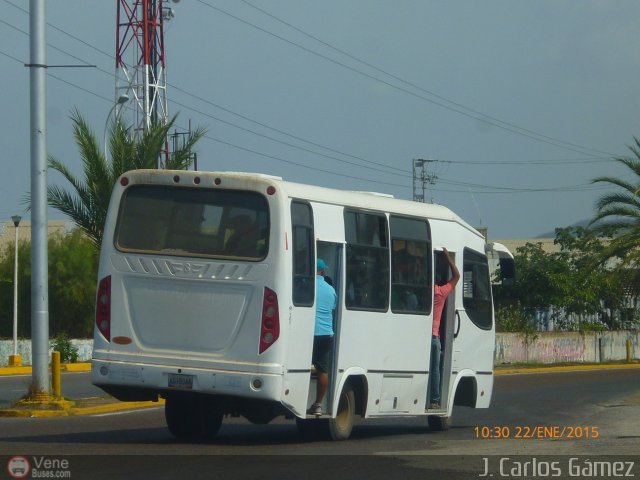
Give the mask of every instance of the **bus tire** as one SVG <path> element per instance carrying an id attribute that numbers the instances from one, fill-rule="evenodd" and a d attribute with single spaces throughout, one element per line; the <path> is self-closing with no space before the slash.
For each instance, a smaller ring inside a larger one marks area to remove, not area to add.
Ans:
<path id="1" fill-rule="evenodd" d="M 195 436 L 200 430 L 198 423 L 199 417 L 196 413 L 196 403 L 192 397 L 182 396 L 167 396 L 165 403 L 165 418 L 168 429 L 175 438 L 182 439 Z"/>
<path id="2" fill-rule="evenodd" d="M 428 423 L 430 430 L 435 431 L 444 431 L 448 430 L 451 426 L 451 421 L 452 421 L 451 417 L 447 416 L 443 416 L 429 415 L 428 418 Z"/>
<path id="3" fill-rule="evenodd" d="M 353 389 L 348 382 L 343 388 L 338 401 L 338 407 L 335 418 L 330 418 L 328 421 L 328 425 L 329 435 L 332 440 L 347 440 L 351 434 L 355 419 L 355 395 Z"/>
<path id="4" fill-rule="evenodd" d="M 218 403 L 214 400 L 202 400 L 198 406 L 200 411 L 200 420 L 201 422 L 199 435 L 202 440 L 211 440 L 216 437 L 221 427 L 224 415 Z"/>

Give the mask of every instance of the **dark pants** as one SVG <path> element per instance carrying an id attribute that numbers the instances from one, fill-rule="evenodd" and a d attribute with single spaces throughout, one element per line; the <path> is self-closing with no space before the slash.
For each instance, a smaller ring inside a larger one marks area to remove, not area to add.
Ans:
<path id="1" fill-rule="evenodd" d="M 431 357 L 430 380 L 431 403 L 440 403 L 441 397 L 440 387 L 441 377 L 441 342 L 439 337 L 432 336 L 431 349 Z"/>
<path id="2" fill-rule="evenodd" d="M 329 373 L 329 368 L 333 346 L 333 336 L 328 335 L 326 336 L 315 336 L 313 346 L 312 363 L 319 372 L 325 373 Z"/>

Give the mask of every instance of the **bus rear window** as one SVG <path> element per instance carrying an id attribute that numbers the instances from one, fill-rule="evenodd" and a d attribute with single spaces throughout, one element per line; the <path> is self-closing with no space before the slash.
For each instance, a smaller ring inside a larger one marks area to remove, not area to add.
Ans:
<path id="1" fill-rule="evenodd" d="M 169 186 L 133 186 L 126 190 L 122 197 L 114 240 L 115 246 L 118 250 L 181 256 L 197 256 L 235 258 L 256 261 L 264 258 L 268 252 L 269 229 L 269 212 L 266 198 L 257 192 L 214 189 L 184 188 Z"/>

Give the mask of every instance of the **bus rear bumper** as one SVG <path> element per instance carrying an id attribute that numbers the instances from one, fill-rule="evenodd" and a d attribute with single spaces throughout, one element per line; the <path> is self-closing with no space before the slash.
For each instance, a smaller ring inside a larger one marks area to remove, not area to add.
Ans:
<path id="1" fill-rule="evenodd" d="M 177 392 L 232 396 L 254 399 L 280 401 L 283 378 L 280 374 L 184 367 L 180 366 L 160 365 L 126 362 L 118 362 L 92 359 L 92 383 L 119 399 L 125 401 L 130 400 L 153 399 L 160 395 Z"/>

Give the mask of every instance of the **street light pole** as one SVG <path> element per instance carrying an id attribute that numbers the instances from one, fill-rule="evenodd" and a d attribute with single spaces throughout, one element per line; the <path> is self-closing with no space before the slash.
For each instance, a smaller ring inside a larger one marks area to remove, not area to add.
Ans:
<path id="1" fill-rule="evenodd" d="M 21 358 L 17 352 L 18 309 L 18 228 L 22 217 L 18 215 L 11 216 L 15 229 L 15 248 L 14 271 L 14 299 L 13 322 L 13 355 L 10 360 L 9 364 L 13 366 L 21 366 Z"/>
<path id="2" fill-rule="evenodd" d="M 118 98 L 115 104 L 113 105 L 108 114 L 105 121 L 105 125 L 103 135 L 104 157 L 107 158 L 107 150 L 106 137 L 109 119 L 111 115 L 117 107 L 125 103 L 129 100 L 129 96 L 126 94 L 121 94 Z M 116 121 L 117 121 L 119 111 L 116 114 Z"/>

